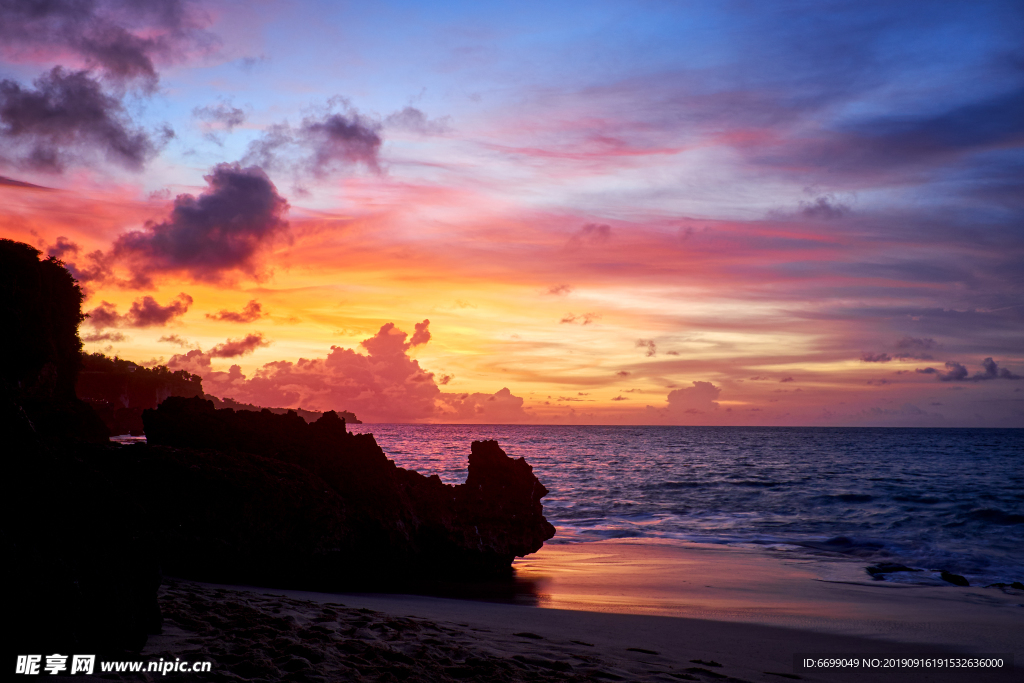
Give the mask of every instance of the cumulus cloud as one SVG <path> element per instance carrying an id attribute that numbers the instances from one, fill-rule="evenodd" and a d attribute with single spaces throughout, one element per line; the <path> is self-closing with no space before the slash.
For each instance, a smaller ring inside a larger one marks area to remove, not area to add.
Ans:
<path id="1" fill-rule="evenodd" d="M 212 358 L 231 358 L 251 353 L 258 348 L 269 346 L 271 342 L 265 339 L 262 333 L 256 333 L 247 334 L 244 338 L 236 340 L 228 340 L 212 348 L 208 355 Z"/>
<path id="2" fill-rule="evenodd" d="M 106 280 L 112 276 L 111 259 L 99 249 L 85 255 L 86 263 L 84 264 L 80 261 L 65 261 L 66 268 L 78 282 L 83 283 Z M 67 250 L 72 253 L 77 253 L 72 250 Z"/>
<path id="3" fill-rule="evenodd" d="M 271 243 L 287 234 L 288 224 L 283 217 L 289 206 L 262 168 L 221 163 L 204 177 L 210 187 L 200 195 L 182 194 L 175 199 L 171 215 L 164 222 L 147 224 L 144 230 L 128 232 L 119 237 L 113 248 L 113 257 L 130 262 L 136 286 L 148 286 L 151 272 L 184 271 L 199 280 L 216 281 L 227 271 L 238 270 L 254 276 L 258 275 L 258 257 Z"/>
<path id="4" fill-rule="evenodd" d="M 877 353 L 867 352 L 862 353 L 861 360 L 865 362 L 888 362 L 894 360 L 932 360 L 933 356 L 925 351 L 937 348 L 938 344 L 931 338 L 918 338 L 906 336 L 894 343 L 895 352 L 890 353 L 881 352 Z"/>
<path id="5" fill-rule="evenodd" d="M 318 116 L 305 118 L 297 129 L 286 123 L 269 126 L 260 138 L 250 143 L 244 160 L 270 169 L 279 168 L 289 170 L 297 175 L 308 174 L 320 178 L 334 172 L 362 164 L 373 172 L 380 172 L 379 153 L 383 140 L 380 134 L 382 126 L 347 106 L 342 113 L 328 113 Z"/>
<path id="6" fill-rule="evenodd" d="M 58 236 L 55 243 L 47 248 L 47 255 L 58 259 L 63 260 L 66 254 L 78 254 L 80 247 L 65 236 Z"/>
<path id="7" fill-rule="evenodd" d="M 409 106 L 387 116 L 383 122 L 386 127 L 404 130 L 426 135 L 440 135 L 450 131 L 450 117 L 431 120 L 420 109 Z"/>
<path id="8" fill-rule="evenodd" d="M 149 0 L 145 2 L 126 2 L 122 0 L 65 0 L 49 1 L 7 0 L 0 3 L 0 50 L 8 55 L 29 53 L 34 57 L 75 53 L 90 66 L 98 68 L 106 78 L 119 83 L 137 82 L 150 89 L 155 86 L 158 78 L 154 60 L 174 61 L 190 47 L 210 42 L 210 37 L 201 30 L 199 22 L 200 13 L 192 10 L 185 0 Z"/>
<path id="9" fill-rule="evenodd" d="M 246 115 L 244 110 L 223 102 L 213 105 L 192 108 L 192 117 L 202 122 L 201 127 L 204 131 L 205 138 L 219 145 L 223 145 L 224 139 L 224 134 L 228 134 L 246 121 Z"/>
<path id="10" fill-rule="evenodd" d="M 851 212 L 850 208 L 846 205 L 836 201 L 835 197 L 828 195 L 817 197 L 813 202 L 800 202 L 800 213 L 804 218 L 831 220 L 841 218 Z"/>
<path id="11" fill-rule="evenodd" d="M 933 356 L 926 351 L 936 349 L 938 345 L 933 338 L 917 338 L 909 336 L 905 336 L 896 342 L 895 347 L 898 351 L 893 356 L 899 359 L 928 360 L 932 360 Z"/>
<path id="12" fill-rule="evenodd" d="M 264 317 L 261 304 L 255 300 L 250 300 L 246 306 L 239 312 L 231 311 L 223 309 L 216 314 L 206 314 L 207 318 L 215 320 L 242 323 L 249 323 Z"/>
<path id="13" fill-rule="evenodd" d="M 169 368 L 177 370 L 183 369 L 194 373 L 201 374 L 211 368 L 213 358 L 233 358 L 252 353 L 259 348 L 268 346 L 272 343 L 264 337 L 262 333 L 250 333 L 246 337 L 236 340 L 228 339 L 224 343 L 216 345 L 207 353 L 198 348 L 189 351 L 184 354 L 177 354 L 171 357 L 167 364 Z M 160 341 L 171 341 L 187 347 L 189 343 L 179 338 L 161 338 Z"/>
<path id="14" fill-rule="evenodd" d="M 656 353 L 656 345 L 653 339 L 637 339 L 635 343 L 635 348 L 641 348 L 645 350 L 645 357 L 653 357 Z"/>
<path id="15" fill-rule="evenodd" d="M 414 326 L 415 331 L 408 344 L 407 348 L 409 348 L 427 343 L 431 338 L 431 334 L 429 330 L 429 319 L 426 319 L 420 323 L 416 323 Z"/>
<path id="16" fill-rule="evenodd" d="M 676 389 L 670 392 L 667 397 L 668 406 L 667 408 L 670 415 L 697 414 L 716 409 L 720 406 L 716 401 L 722 389 L 710 382 L 704 381 L 693 381 L 691 387 Z"/>
<path id="17" fill-rule="evenodd" d="M 88 323 L 98 329 L 110 327 L 129 327 L 142 328 L 167 325 L 171 321 L 184 315 L 193 303 L 192 297 L 182 292 L 176 299 L 162 307 L 152 296 L 146 296 L 133 302 L 128 312 L 124 314 L 117 313 L 115 304 L 105 301 L 88 313 Z"/>
<path id="18" fill-rule="evenodd" d="M 441 394 L 438 406 L 438 418 L 444 420 L 497 424 L 521 422 L 529 417 L 524 408 L 524 399 L 513 395 L 508 388 L 503 388 L 493 394 L 480 393 L 464 394 Z"/>
<path id="19" fill-rule="evenodd" d="M 198 368 L 210 393 L 264 405 L 279 406 L 301 405 L 326 409 L 344 409 L 356 411 L 359 416 L 380 421 L 407 421 L 433 416 L 441 393 L 432 375 L 407 355 L 413 344 L 407 334 L 388 322 L 376 334 L 360 343 L 367 353 L 335 346 L 325 358 L 278 361 L 265 364 L 248 379 L 240 373 L 205 372 Z M 204 361 L 198 354 L 191 352 L 192 356 L 175 362 L 183 367 Z M 425 343 L 429 323 L 425 321 L 418 330 L 420 343 Z"/>
<path id="20" fill-rule="evenodd" d="M 265 364 L 247 377 L 236 364 L 226 372 L 212 370 L 213 354 L 195 350 L 173 357 L 167 366 L 177 369 L 185 369 L 203 376 L 205 390 L 209 393 L 259 405 L 287 407 L 298 406 L 319 409 L 351 410 L 364 420 L 378 422 L 402 422 L 429 419 L 441 421 L 511 422 L 524 420 L 523 399 L 515 396 L 506 388 L 494 393 L 442 393 L 439 387 L 446 379 L 426 370 L 409 355 L 410 350 L 430 341 L 429 320 L 417 324 L 411 337 L 391 323 L 384 324 L 377 333 L 360 344 L 364 352 L 336 346 L 323 358 L 276 361 Z M 227 342 L 218 347 L 223 355 Z"/>
<path id="21" fill-rule="evenodd" d="M 173 370 L 186 370 L 192 373 L 202 375 L 204 371 L 211 369 L 211 356 L 200 349 L 196 348 L 184 354 L 176 354 L 168 361 L 167 366 Z M 206 389 L 207 393 L 217 394 L 208 387 Z"/>
<path id="22" fill-rule="evenodd" d="M 378 170 L 378 154 L 382 141 L 379 134 L 380 126 L 353 112 L 348 114 L 332 114 L 320 119 L 306 119 L 300 130 L 300 136 L 309 147 L 313 148 L 313 155 L 310 161 L 314 174 L 323 175 L 339 165 L 346 165 L 361 162 L 373 170 Z"/>
<path id="23" fill-rule="evenodd" d="M 209 105 L 201 107 L 195 107 L 192 111 L 193 117 L 206 122 L 214 124 L 218 124 L 225 130 L 229 132 L 246 121 L 245 112 L 241 109 L 222 102 L 215 105 Z"/>
<path id="24" fill-rule="evenodd" d="M 156 341 L 163 342 L 172 343 L 185 348 L 191 348 L 192 346 L 188 340 L 176 334 L 172 334 L 168 335 L 162 336 Z"/>
<path id="25" fill-rule="evenodd" d="M 931 367 L 917 369 L 916 372 L 924 374 L 933 374 L 941 381 L 957 382 L 962 381 L 984 381 L 998 379 L 1019 380 L 1023 377 L 1015 374 L 1006 368 L 999 368 L 997 363 L 989 356 L 982 361 L 982 370 L 971 376 L 967 367 L 960 363 L 953 361 L 945 362 L 946 371 L 944 372 Z"/>
<path id="26" fill-rule="evenodd" d="M 59 172 L 73 162 L 85 161 L 97 155 L 131 170 L 139 170 L 173 134 L 168 128 L 155 138 L 132 123 L 120 99 L 104 93 L 100 83 L 86 71 L 66 71 L 58 66 L 34 81 L 35 88 L 26 88 L 11 80 L 0 81 L 0 139 L 4 144 L 3 160 L 18 167 L 49 172 Z"/>

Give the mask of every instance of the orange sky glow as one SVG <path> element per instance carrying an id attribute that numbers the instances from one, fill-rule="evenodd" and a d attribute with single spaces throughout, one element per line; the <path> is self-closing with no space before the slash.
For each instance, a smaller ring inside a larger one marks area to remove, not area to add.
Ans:
<path id="1" fill-rule="evenodd" d="M 185 2 L 187 22 L 166 27 L 147 14 L 123 19 L 139 35 L 165 35 L 164 51 L 151 53 L 153 73 L 123 71 L 67 46 L 9 44 L 0 61 L 0 236 L 30 243 L 70 265 L 86 294 L 85 350 L 199 373 L 209 394 L 275 407 L 351 410 L 367 422 L 885 426 L 1024 426 L 1021 208 L 1003 175 L 1022 151 L 1019 121 L 966 132 L 958 111 L 999 122 L 1020 81 L 1012 73 L 938 103 L 913 60 L 878 75 L 888 88 L 862 86 L 844 70 L 857 68 L 830 52 L 819 60 L 822 73 L 738 26 L 685 49 L 651 17 L 631 17 L 635 35 L 615 32 L 620 61 L 575 63 L 571 50 L 600 52 L 596 35 L 625 20 L 593 10 L 592 37 L 537 33 L 530 22 L 507 24 L 481 9 L 393 25 L 373 13 L 341 17 L 301 4 L 293 11 L 268 2 L 264 19 L 232 23 L 230 6 Z M 63 110 L 66 132 L 16 118 L 29 101 L 54 107 L 88 90 L 109 119 L 101 129 Z M 989 36 L 932 76 L 957 82 L 1002 43 L 996 21 Z M 775 33 L 799 29 L 764 15 Z M 869 34 L 879 51 L 893 49 L 885 37 Z M 654 49 L 637 59 L 633 38 Z"/>

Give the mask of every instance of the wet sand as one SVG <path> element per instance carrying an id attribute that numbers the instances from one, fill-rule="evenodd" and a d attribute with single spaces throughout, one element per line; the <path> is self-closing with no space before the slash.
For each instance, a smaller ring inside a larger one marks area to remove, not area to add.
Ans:
<path id="1" fill-rule="evenodd" d="M 813 557 L 804 552 L 774 551 L 709 545 L 645 542 L 612 541 L 567 545 L 548 545 L 536 554 L 516 560 L 518 579 L 536 584 L 537 605 L 548 608 L 685 617 L 778 626 L 821 632 L 944 646 L 972 652 L 1012 652 L 1024 659 L 1024 591 L 996 588 L 918 585 L 873 580 L 864 569 L 873 562 L 858 558 L 838 559 L 834 555 Z"/>
<path id="2" fill-rule="evenodd" d="M 143 657 L 172 656 L 215 661 L 215 673 L 200 680 L 405 681 L 729 681 L 1016 681 L 1022 672 L 936 669 L 810 671 L 794 669 L 794 654 L 918 655 L 947 656 L 968 653 L 1012 653 L 1020 661 L 1024 616 L 1024 594 L 996 589 L 897 585 L 871 581 L 863 571 L 864 562 L 837 563 L 740 549 L 648 543 L 608 542 L 548 547 L 516 564 L 518 592 L 497 602 L 418 595 L 340 594 L 222 586 L 170 580 L 162 590 L 166 632 L 152 639 Z"/>

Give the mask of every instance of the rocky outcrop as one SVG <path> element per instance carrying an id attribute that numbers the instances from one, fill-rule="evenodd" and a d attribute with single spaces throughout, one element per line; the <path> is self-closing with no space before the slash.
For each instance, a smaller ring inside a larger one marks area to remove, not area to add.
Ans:
<path id="1" fill-rule="evenodd" d="M 307 583 L 329 584 L 430 577 L 462 578 L 508 574 L 513 558 L 537 551 L 555 530 L 544 518 L 540 500 L 547 492 L 525 460 L 509 458 L 493 440 L 472 443 L 467 483 L 456 486 L 445 485 L 438 478 L 399 468 L 384 454 L 370 434 L 348 433 L 345 422 L 330 411 L 310 425 L 296 415 L 215 409 L 210 401 L 172 397 L 143 416 L 151 453 L 146 481 L 174 481 L 166 492 L 148 490 L 150 514 L 163 520 L 165 529 L 190 529 L 192 546 L 229 548 L 241 542 L 246 552 L 227 552 L 214 561 L 210 552 L 167 558 L 184 575 L 207 576 L 214 572 L 231 581 L 254 573 Z M 293 534 L 276 535 L 263 528 L 272 521 L 278 530 L 315 528 L 318 536 L 301 541 Z M 281 557 L 305 558 L 291 569 L 276 564 Z M 251 495 L 245 505 L 213 503 Z M 245 491 L 231 493 L 239 481 L 245 481 Z M 258 510 L 255 515 L 237 513 L 241 509 Z M 295 517 L 297 510 L 317 523 Z M 274 482 L 291 481 L 287 488 Z"/>
<path id="2" fill-rule="evenodd" d="M 144 367 L 130 361 L 118 358 L 110 358 L 101 353 L 83 354 L 81 370 L 78 374 L 75 390 L 78 397 L 88 403 L 100 417 L 112 435 L 130 434 L 143 435 L 142 410 L 155 408 L 169 396 L 195 397 L 203 395 L 202 381 L 200 377 L 183 370 L 173 371 L 164 366 Z"/>
<path id="3" fill-rule="evenodd" d="M 115 445 L 32 443 L 23 441 L 12 449 L 16 455 L 5 470 L 2 534 L 4 560 L 2 571 L 4 585 L 13 587 L 5 600 L 5 614 L 12 627 L 3 647 L 17 653 L 83 652 L 112 654 L 141 651 L 150 634 L 160 631 L 160 612 L 157 599 L 161 573 L 157 555 L 157 538 L 146 510 L 127 497 L 107 470 L 118 461 Z"/>
<path id="4" fill-rule="evenodd" d="M 60 261 L 40 258 L 40 252 L 28 245 L 0 239 L 0 315 L 11 331 L 0 336 L 0 418 L 5 470 L 0 485 L 0 543 L 4 549 L 3 584 L 11 588 L 5 602 L 5 615 L 11 627 L 2 647 L 9 653 L 71 652 L 113 653 L 139 650 L 160 622 L 156 597 L 160 577 L 151 525 L 144 512 L 117 487 L 105 471 L 110 465 L 101 455 L 111 451 L 104 425 L 88 405 L 76 398 L 74 390 L 81 357 L 81 343 L 77 329 L 81 318 L 81 291 Z"/>
<path id="5" fill-rule="evenodd" d="M 145 435 L 142 411 L 155 408 L 169 397 L 201 397 L 213 402 L 215 408 L 230 408 L 236 411 L 262 412 L 263 407 L 238 402 L 230 398 L 221 399 L 204 393 L 201 377 L 183 370 L 173 371 L 162 365 L 145 367 L 121 358 L 110 358 L 101 353 L 83 354 L 75 388 L 78 398 L 86 402 L 102 420 L 111 435 Z M 322 412 L 300 409 L 295 412 L 307 422 L 314 422 L 322 416 Z M 354 413 L 342 411 L 338 414 L 349 424 L 361 424 Z M 266 408 L 276 414 L 284 415 L 290 410 L 281 408 Z"/>

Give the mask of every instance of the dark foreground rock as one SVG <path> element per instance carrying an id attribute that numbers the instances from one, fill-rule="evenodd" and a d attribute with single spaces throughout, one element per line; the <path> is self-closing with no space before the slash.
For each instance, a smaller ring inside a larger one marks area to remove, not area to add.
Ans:
<path id="1" fill-rule="evenodd" d="M 961 575 L 955 574 L 942 569 L 940 576 L 942 580 L 957 586 L 968 587 L 971 585 L 967 579 Z"/>
<path id="2" fill-rule="evenodd" d="M 164 564 L 168 572 L 220 581 L 275 581 L 313 585 L 376 584 L 432 578 L 481 578 L 509 573 L 513 558 L 537 551 L 555 530 L 544 518 L 540 500 L 547 492 L 524 459 L 509 458 L 493 440 L 472 443 L 467 483 L 456 486 L 395 466 L 369 434 L 350 434 L 344 422 L 331 411 L 310 425 L 296 415 L 214 409 L 210 401 L 172 397 L 143 416 L 150 446 L 133 446 L 140 478 L 150 484 L 143 504 L 158 522 L 169 547 Z"/>
<path id="3" fill-rule="evenodd" d="M 77 399 L 74 389 L 81 362 L 81 343 L 77 330 L 81 315 L 82 292 L 60 261 L 39 258 L 40 252 L 28 245 L 0 238 L 0 315 L 11 331 L 0 336 L 0 437 L 3 441 L 4 475 L 0 481 L 0 541 L 3 553 L 2 580 L 7 589 L 4 607 L 6 630 L 4 653 L 81 652 L 113 653 L 139 650 L 161 622 L 156 598 L 160 577 L 152 528 L 144 510 L 130 500 L 92 456 L 92 451 L 110 448 L 103 423 L 87 404 Z"/>

